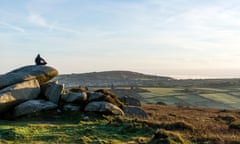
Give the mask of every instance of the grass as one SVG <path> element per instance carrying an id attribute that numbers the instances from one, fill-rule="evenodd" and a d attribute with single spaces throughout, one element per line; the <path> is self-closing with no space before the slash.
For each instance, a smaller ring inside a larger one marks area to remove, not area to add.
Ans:
<path id="1" fill-rule="evenodd" d="M 172 144 L 177 143 L 231 143 L 240 143 L 240 132 L 239 128 L 240 124 L 240 111 L 196 108 L 181 107 L 147 104 L 143 104 L 142 108 L 149 114 L 149 119 L 144 119 L 99 115 L 91 113 L 72 112 L 64 113 L 58 113 L 55 111 L 43 112 L 21 118 L 16 121 L 12 121 L 0 120 L 0 143 L 38 143 L 42 144 L 49 143 L 88 143 L 93 144 L 97 143 L 101 144 L 110 143 L 114 144 L 123 143 L 129 144 L 130 143 L 134 144 L 145 143 L 152 144 L 161 142 L 162 143 Z"/>
<path id="2" fill-rule="evenodd" d="M 163 88 L 159 88 L 143 87 L 143 89 L 145 89 L 149 91 L 150 92 L 139 93 L 142 97 L 141 101 L 144 103 L 153 103 L 162 102 L 169 105 L 178 106 L 182 106 L 203 107 L 209 108 L 230 109 L 240 109 L 240 89 L 236 87 L 213 88 L 195 87 L 183 87 Z"/>
<path id="3" fill-rule="evenodd" d="M 240 132 L 239 128 L 240 124 L 239 122 L 240 120 L 240 110 L 224 110 L 204 108 L 199 108 L 177 107 L 160 105 L 146 104 L 142 106 L 148 113 L 150 116 L 147 123 L 154 123 L 159 122 L 160 125 L 157 127 L 159 128 L 173 132 L 179 133 L 183 139 L 192 143 L 240 143 L 240 136 L 239 138 Z"/>
<path id="4" fill-rule="evenodd" d="M 0 121 L 0 133 L 2 142 L 7 143 L 63 143 L 122 143 L 126 143 L 130 141 L 142 140 L 146 141 L 152 134 L 154 130 L 152 128 L 139 126 L 141 125 L 134 124 L 130 121 L 126 121 L 120 125 L 110 123 L 110 118 L 107 116 L 101 116 L 92 114 L 88 115 L 80 114 L 76 114 L 62 116 L 58 119 L 51 117 L 57 113 L 51 112 L 53 113 L 48 113 L 49 118 L 44 120 L 41 118 L 32 117 L 28 118 L 23 118 L 17 121 Z M 85 121 L 84 117 L 91 117 Z M 39 117 L 42 115 L 47 115 L 46 114 L 39 114 Z M 147 130 L 150 133 L 146 133 Z"/>
<path id="5" fill-rule="evenodd" d="M 179 93 L 176 91 L 181 89 L 177 88 L 153 88 L 145 87 L 147 88 L 143 88 L 150 92 L 139 93 L 142 97 L 141 101 L 145 103 L 152 103 L 163 102 L 167 104 L 173 105 L 181 100 L 179 100 L 179 99 L 174 96 L 178 95 L 182 95 L 182 93 Z"/>
<path id="6" fill-rule="evenodd" d="M 103 116 L 90 113 L 72 112 L 64 113 L 60 113 L 53 111 L 37 113 L 21 118 L 16 121 L 10 121 L 0 120 L 0 143 L 38 143 L 42 144 L 49 143 L 88 143 L 93 144 L 97 143 L 101 144 L 110 143 L 114 144 L 121 143 L 125 144 L 145 143 L 152 144 L 161 142 L 162 143 L 240 143 L 240 110 L 229 110 L 235 108 L 240 108 L 239 104 L 238 95 L 240 89 L 235 87 L 217 88 L 180 87 L 172 88 L 152 88 L 146 87 L 147 92 L 139 93 L 143 97 L 142 102 L 155 104 L 143 104 L 142 108 L 148 113 L 149 119 L 139 119 L 123 117 Z M 156 105 L 157 102 L 163 102 L 172 106 Z M 214 107 L 222 109 L 213 109 L 207 107 Z"/>
<path id="7" fill-rule="evenodd" d="M 240 120 L 239 120 L 235 122 L 234 122 L 229 125 L 229 129 L 234 129 L 238 131 L 240 131 Z"/>
<path id="8" fill-rule="evenodd" d="M 170 95 L 176 95 L 176 91 L 179 90 L 181 90 L 181 88 L 159 88 L 161 87 L 157 88 L 153 88 L 149 87 L 150 88 L 145 88 L 149 91 L 151 91 L 151 94 L 156 95 L 162 96 L 166 96 L 167 93 L 168 97 Z"/>
<path id="9" fill-rule="evenodd" d="M 169 123 L 164 123 L 159 126 L 167 130 L 176 130 L 185 131 L 189 131 L 193 132 L 195 128 L 194 127 L 194 126 L 186 122 L 182 121 L 175 121 L 177 122 Z"/>
<path id="10" fill-rule="evenodd" d="M 206 91 L 211 92 L 215 92 L 213 93 L 220 92 L 228 92 L 228 89 L 224 89 L 220 88 L 222 89 L 218 88 L 212 88 L 204 87 L 198 88 L 198 87 L 193 89 L 198 90 L 204 92 Z"/>
<path id="11" fill-rule="evenodd" d="M 179 133 L 169 131 L 162 129 L 158 129 L 155 133 L 153 138 L 147 143 L 150 144 L 184 144 L 188 143 L 187 141 L 183 139 Z"/>
<path id="12" fill-rule="evenodd" d="M 230 95 L 226 93 L 216 93 L 212 94 L 202 94 L 203 97 L 213 100 L 218 102 L 223 103 L 229 106 L 230 107 L 237 109 L 240 108 L 240 99 L 236 97 Z"/>

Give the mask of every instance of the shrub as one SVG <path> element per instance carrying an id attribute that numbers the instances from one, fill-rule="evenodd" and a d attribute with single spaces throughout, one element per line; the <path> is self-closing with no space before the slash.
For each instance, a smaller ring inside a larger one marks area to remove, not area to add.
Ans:
<path id="1" fill-rule="evenodd" d="M 154 134 L 154 136 L 152 138 L 147 144 L 183 144 L 187 143 L 181 136 L 179 133 L 169 131 L 161 129 L 158 129 Z"/>
<path id="2" fill-rule="evenodd" d="M 216 136 L 209 136 L 209 135 L 205 137 L 201 137 L 193 140 L 191 141 L 195 143 L 206 144 L 224 144 L 223 140 L 220 138 Z"/>
<path id="3" fill-rule="evenodd" d="M 155 104 L 162 105 L 168 105 L 165 103 L 160 101 Z"/>
<path id="4" fill-rule="evenodd" d="M 236 117 L 231 115 L 226 115 L 228 116 L 219 116 L 214 119 L 219 121 L 220 120 L 221 120 L 229 124 L 233 122 L 237 119 Z"/>
<path id="5" fill-rule="evenodd" d="M 24 138 L 24 135 L 22 134 L 20 134 L 16 132 L 15 133 L 16 129 L 11 128 L 13 129 L 1 130 L 0 131 L 0 137 L 6 140 L 9 140 L 22 139 Z"/>
<path id="6" fill-rule="evenodd" d="M 168 130 L 181 130 L 179 131 L 185 130 L 194 131 L 195 127 L 194 129 L 194 126 L 186 122 L 180 121 L 181 122 L 168 123 L 164 123 L 160 125 L 160 127 L 165 129 Z"/>
<path id="7" fill-rule="evenodd" d="M 115 105 L 121 108 L 122 110 L 125 106 L 124 103 L 120 101 L 117 95 L 105 89 L 101 89 L 97 90 L 94 92 L 98 92 L 103 94 L 105 96 L 102 98 L 98 99 L 98 101 L 106 101 Z"/>
<path id="8" fill-rule="evenodd" d="M 232 123 L 229 125 L 229 129 L 239 130 L 240 132 L 240 121 L 235 121 L 237 122 Z"/>

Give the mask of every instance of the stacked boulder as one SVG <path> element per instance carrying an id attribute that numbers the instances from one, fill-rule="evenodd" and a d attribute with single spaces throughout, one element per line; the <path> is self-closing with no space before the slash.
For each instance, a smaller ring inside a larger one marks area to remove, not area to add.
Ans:
<path id="1" fill-rule="evenodd" d="M 31 65 L 29 66 L 22 67 L 20 68 L 12 71 L 0 76 L 0 112 L 1 118 L 4 114 L 8 113 L 13 112 L 15 116 L 19 116 L 27 114 L 33 112 L 41 111 L 43 109 L 47 109 L 54 108 L 58 107 L 54 103 L 43 100 L 37 100 L 41 92 L 41 85 L 43 85 L 47 83 L 54 77 L 58 75 L 58 71 L 52 67 L 39 65 Z M 24 111 L 22 111 L 22 108 L 25 104 Z M 42 108 L 36 108 L 37 106 Z"/>
<path id="2" fill-rule="evenodd" d="M 113 93 L 109 91 L 102 89 L 97 90 L 93 92 L 89 92 L 87 88 L 78 87 L 67 90 L 65 89 L 63 84 L 59 84 L 50 80 L 58 75 L 58 71 L 54 68 L 49 66 L 39 65 L 32 65 L 19 68 L 8 73 L 0 76 L 0 117 L 7 115 L 11 115 L 17 117 L 41 111 L 45 111 L 55 109 L 62 111 L 74 111 L 93 112 L 105 114 L 118 115 L 122 115 L 146 118 L 147 114 L 140 107 L 140 102 L 134 98 L 124 97 L 119 97 Z"/>

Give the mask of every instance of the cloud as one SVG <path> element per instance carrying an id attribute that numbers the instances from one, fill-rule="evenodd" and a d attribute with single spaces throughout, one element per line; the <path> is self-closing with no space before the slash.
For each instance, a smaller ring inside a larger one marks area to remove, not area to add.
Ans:
<path id="1" fill-rule="evenodd" d="M 3 26 L 3 28 L 17 31 L 18 32 L 24 33 L 25 31 L 25 29 L 21 27 L 17 26 L 4 22 L 0 22 L 0 26 Z"/>
<path id="2" fill-rule="evenodd" d="M 29 0 L 26 4 L 26 8 L 28 12 L 27 20 L 29 24 L 35 25 L 37 29 L 40 28 L 44 28 L 50 31 L 57 31 L 69 33 L 78 33 L 77 30 L 70 28 L 69 27 L 65 22 L 66 22 L 61 14 L 59 18 L 59 13 L 62 13 L 63 10 L 61 8 L 65 3 L 66 5 L 66 0 L 50 0 L 52 1 L 46 0 L 40 0 L 42 1 L 36 0 Z"/>
<path id="3" fill-rule="evenodd" d="M 73 33 L 78 33 L 78 32 L 72 29 L 57 25 L 58 23 L 56 22 L 52 23 L 48 22 L 45 18 L 37 14 L 31 13 L 30 14 L 28 17 L 28 21 L 33 24 L 40 27 L 47 28 L 49 31 L 56 30 L 64 32 Z"/>
<path id="4" fill-rule="evenodd" d="M 28 18 L 29 22 L 30 22 L 39 26 L 44 27 L 48 27 L 48 25 L 45 20 L 44 18 L 43 18 L 39 15 L 34 14 L 30 14 Z"/>
<path id="5" fill-rule="evenodd" d="M 26 33 L 25 32 L 27 31 L 25 25 L 25 16 L 23 11 L 19 11 L 15 9 L 7 7 L 1 5 L 0 8 L 0 23 L 1 31 L 6 32 L 5 35 L 7 32 L 11 32 L 9 33 L 13 34 L 12 32 Z"/>

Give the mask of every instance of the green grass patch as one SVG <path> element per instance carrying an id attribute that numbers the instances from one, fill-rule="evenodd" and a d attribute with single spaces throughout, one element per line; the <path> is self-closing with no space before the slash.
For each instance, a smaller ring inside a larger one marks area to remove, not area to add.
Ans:
<path id="1" fill-rule="evenodd" d="M 228 92 L 229 90 L 229 89 L 215 88 L 193 88 L 196 90 L 201 91 L 214 92 Z"/>
<path id="2" fill-rule="evenodd" d="M 143 88 L 151 92 L 152 95 L 157 96 L 164 96 L 179 95 L 180 93 L 176 91 L 181 90 L 181 88 L 162 88 L 158 87 L 160 88 Z"/>
<path id="3" fill-rule="evenodd" d="M 155 103 L 162 102 L 169 105 L 174 105 L 174 106 L 178 105 L 198 107 L 216 108 L 225 109 L 239 109 L 240 107 L 240 89 L 235 87 L 215 88 L 194 87 L 190 87 L 162 88 L 157 88 L 155 87 L 153 88 L 147 87 L 143 89 L 145 89 L 149 91 L 150 92 L 140 93 L 142 97 L 141 101 L 144 103 Z"/>
<path id="4" fill-rule="evenodd" d="M 183 101 L 179 99 L 174 96 L 181 96 L 182 94 L 182 93 L 178 91 L 182 89 L 180 88 L 143 88 L 150 92 L 148 92 L 140 93 L 140 95 L 144 98 L 140 100 L 144 103 L 152 103 L 163 102 L 169 105 L 175 105 L 175 104 Z"/>
<path id="5" fill-rule="evenodd" d="M 154 131 L 152 128 L 144 126 L 135 122 L 130 120 L 125 122 L 111 123 L 111 120 L 107 117 L 93 114 L 89 115 L 84 115 L 80 114 L 75 116 L 74 119 L 68 115 L 67 116 L 63 116 L 59 119 L 51 119 L 45 120 L 34 118 L 23 118 L 17 121 L 4 121 L 0 120 L 0 134 L 2 142 L 9 143 L 88 143 L 92 144 L 99 143 L 127 143 L 130 141 L 145 141 L 149 139 L 152 135 Z M 89 117 L 87 121 L 84 117 Z"/>
<path id="6" fill-rule="evenodd" d="M 202 94 L 200 95 L 206 98 L 211 99 L 213 101 L 214 101 L 218 102 L 223 103 L 233 108 L 239 109 L 240 107 L 240 99 L 235 97 L 236 96 L 232 96 L 228 94 L 222 93 L 217 93 L 213 94 Z"/>

